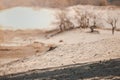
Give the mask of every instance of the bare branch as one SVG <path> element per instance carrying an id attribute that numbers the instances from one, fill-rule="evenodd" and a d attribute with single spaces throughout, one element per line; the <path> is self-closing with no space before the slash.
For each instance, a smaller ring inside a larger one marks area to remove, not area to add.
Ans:
<path id="1" fill-rule="evenodd" d="M 59 21 L 59 25 L 60 31 L 63 31 L 69 29 L 74 28 L 74 25 L 73 24 L 67 16 L 67 12 L 66 14 L 65 10 L 62 10 L 56 14 L 56 17 Z"/>
<path id="2" fill-rule="evenodd" d="M 112 34 L 114 34 L 114 32 L 117 26 L 118 19 L 117 15 L 115 11 L 109 11 L 108 13 L 108 17 L 106 21 L 106 22 L 112 26 Z M 113 14 L 113 12 L 114 12 L 114 13 Z"/>

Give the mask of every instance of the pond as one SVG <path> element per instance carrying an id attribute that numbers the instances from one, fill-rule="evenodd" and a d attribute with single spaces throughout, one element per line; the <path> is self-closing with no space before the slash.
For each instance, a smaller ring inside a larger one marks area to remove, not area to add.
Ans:
<path id="1" fill-rule="evenodd" d="M 12 8 L 3 10 L 0 11 L 0 25 L 5 27 L 2 28 L 7 29 L 32 29 L 39 28 L 37 29 L 46 28 L 51 25 L 52 22 L 55 18 L 54 14 L 55 12 L 54 10 L 46 9 L 42 9 L 38 8 L 40 9 L 35 9 L 31 7 L 16 7 Z"/>

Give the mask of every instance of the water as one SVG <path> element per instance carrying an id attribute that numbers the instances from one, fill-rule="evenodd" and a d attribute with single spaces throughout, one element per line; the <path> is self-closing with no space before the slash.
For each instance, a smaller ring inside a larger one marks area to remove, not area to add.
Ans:
<path id="1" fill-rule="evenodd" d="M 54 10 L 46 9 L 39 9 L 35 10 L 35 9 L 28 7 L 30 8 L 26 7 L 14 7 L 16 8 L 12 8 L 0 11 L 0 25 L 3 26 L 4 29 L 37 29 L 35 28 L 41 29 L 46 28 L 52 24 L 52 20 L 53 21 L 55 20 L 55 16 L 54 15 L 55 11 Z"/>

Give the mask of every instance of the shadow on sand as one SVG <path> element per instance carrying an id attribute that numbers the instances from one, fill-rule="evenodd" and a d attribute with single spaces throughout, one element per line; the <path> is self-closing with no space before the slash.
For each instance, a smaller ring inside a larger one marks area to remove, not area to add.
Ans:
<path id="1" fill-rule="evenodd" d="M 92 63 L 87 63 L 75 64 L 64 66 L 51 68 L 43 69 L 32 70 L 27 72 L 25 72 L 14 74 L 2 76 L 1 75 L 0 80 L 75 80 L 88 79 L 93 78 L 94 80 L 98 80 L 100 79 L 94 79 L 96 77 L 101 78 L 112 80 L 119 80 L 120 78 L 120 58 L 118 59 L 114 59 L 107 61 L 103 61 Z M 117 75 L 117 78 L 113 79 L 113 77 L 116 77 Z"/>

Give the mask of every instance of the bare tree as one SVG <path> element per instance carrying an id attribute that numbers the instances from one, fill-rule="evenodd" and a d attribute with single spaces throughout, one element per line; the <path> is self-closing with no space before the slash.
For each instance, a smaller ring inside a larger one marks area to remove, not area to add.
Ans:
<path id="1" fill-rule="evenodd" d="M 89 16 L 88 18 L 89 13 L 88 12 L 84 10 L 80 10 L 79 8 L 74 8 L 74 9 L 76 13 L 75 19 L 76 18 L 77 19 L 77 23 L 79 23 L 79 26 L 77 27 L 82 28 L 88 28 L 89 24 Z"/>
<path id="2" fill-rule="evenodd" d="M 115 30 L 117 25 L 116 26 L 118 19 L 119 18 L 113 18 L 109 16 L 109 18 L 107 22 L 108 23 L 112 26 L 112 34 L 114 35 Z"/>
<path id="3" fill-rule="evenodd" d="M 69 29 L 73 29 L 74 27 L 74 25 L 73 24 L 67 16 L 65 11 L 63 10 L 59 11 L 56 15 L 56 17 L 59 21 L 58 25 L 59 24 L 60 31 L 63 31 Z"/>
<path id="4" fill-rule="evenodd" d="M 102 16 L 101 14 L 100 16 L 101 10 L 92 10 L 89 14 L 89 19 L 91 20 L 89 20 L 92 25 L 89 26 L 89 27 L 92 33 L 93 32 L 97 33 L 95 32 L 99 33 L 100 32 L 94 29 L 99 28 L 99 25 L 97 24 L 103 24 L 99 22 L 101 21 L 99 20 L 103 19 L 101 18 Z"/>
<path id="5" fill-rule="evenodd" d="M 113 13 L 110 11 L 108 15 L 108 17 L 106 21 L 107 23 L 111 25 L 112 29 L 112 34 L 114 35 L 115 30 L 117 26 L 118 18 L 117 14 Z"/>
<path id="6" fill-rule="evenodd" d="M 65 13 L 61 11 L 60 11 L 56 13 L 56 17 L 58 21 L 59 19 L 59 24 L 58 22 L 60 30 L 60 31 L 64 31 L 65 29 L 65 22 L 64 24 L 65 17 Z"/>
<path id="7" fill-rule="evenodd" d="M 96 25 L 96 16 L 95 15 L 91 17 L 93 17 L 93 26 L 90 26 L 91 32 L 94 32 L 94 30 L 97 26 Z"/>
<path id="8" fill-rule="evenodd" d="M 75 17 L 77 20 L 79 24 L 79 27 L 82 28 L 90 28 L 91 32 L 94 32 L 94 30 L 97 26 L 96 27 L 97 20 L 97 16 L 93 13 L 86 10 L 79 11 L 81 10 L 78 8 L 76 8 L 74 9 L 77 15 Z M 90 23 L 93 23 L 92 27 L 91 25 L 90 27 Z M 90 22 L 91 21 L 93 22 Z"/>

